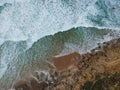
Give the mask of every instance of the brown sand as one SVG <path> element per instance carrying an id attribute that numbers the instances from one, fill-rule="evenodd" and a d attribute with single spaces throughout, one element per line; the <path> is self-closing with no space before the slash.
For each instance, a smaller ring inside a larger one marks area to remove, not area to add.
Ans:
<path id="1" fill-rule="evenodd" d="M 24 81 L 19 81 L 13 86 L 17 89 L 15 90 L 19 90 L 21 88 L 24 90 L 85 90 L 85 88 L 87 88 L 86 90 L 120 90 L 120 39 L 115 39 L 108 42 L 106 42 L 100 45 L 96 48 L 90 51 L 92 52 L 81 55 L 75 52 L 65 56 L 54 58 L 53 59 L 54 64 L 56 68 L 56 72 L 52 73 L 51 76 L 55 79 L 49 80 L 48 79 L 48 83 L 43 82 L 41 83 L 34 79 L 29 79 Z M 103 81 L 104 87 L 101 89 L 97 87 L 102 83 L 97 84 L 97 80 L 99 80 Z M 85 87 L 88 81 L 91 81 L 92 83 L 93 89 Z M 112 83 L 110 83 L 104 82 L 105 81 L 103 80 L 109 80 L 107 81 Z M 57 78 L 56 80 L 55 78 L 56 76 Z M 108 78 L 106 79 L 106 77 L 110 77 Z M 24 88 L 28 87 L 27 88 L 27 89 Z M 99 79 L 98 78 L 99 76 Z M 33 88 L 30 88 L 31 87 Z"/>
<path id="2" fill-rule="evenodd" d="M 78 62 L 80 58 L 80 54 L 76 52 L 72 53 L 71 54 L 60 57 L 53 58 L 54 65 L 56 66 L 57 71 L 62 71 L 66 69 L 68 69 L 68 67 L 77 63 L 78 63 Z"/>

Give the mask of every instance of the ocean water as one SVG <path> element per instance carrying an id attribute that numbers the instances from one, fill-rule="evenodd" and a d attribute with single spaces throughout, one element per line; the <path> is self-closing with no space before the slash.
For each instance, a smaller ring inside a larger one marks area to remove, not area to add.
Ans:
<path id="1" fill-rule="evenodd" d="M 48 71 L 49 71 L 48 63 L 49 59 L 50 59 L 55 56 L 59 56 L 67 54 L 73 52 L 85 53 L 86 52 L 97 46 L 97 43 L 99 43 L 110 40 L 114 38 L 119 37 L 120 21 L 120 0 L 0 0 L 0 90 L 6 90 L 4 89 L 8 87 L 8 88 L 12 87 L 15 81 L 20 79 L 26 76 L 34 74 L 35 71 L 39 71 L 43 70 L 47 72 Z"/>

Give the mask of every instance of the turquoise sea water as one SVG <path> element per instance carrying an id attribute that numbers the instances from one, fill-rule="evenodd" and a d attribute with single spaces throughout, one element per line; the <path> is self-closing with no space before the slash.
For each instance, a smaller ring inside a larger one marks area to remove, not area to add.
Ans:
<path id="1" fill-rule="evenodd" d="M 48 70 L 49 72 L 48 64 L 47 64 L 50 59 L 55 56 L 59 56 L 68 54 L 74 52 L 84 53 L 92 49 L 97 46 L 97 43 L 99 43 L 110 40 L 113 38 L 115 38 L 119 37 L 120 19 L 120 1 L 118 0 L 12 0 L 0 0 L 0 90 L 4 90 L 7 87 L 12 87 L 12 86 L 16 80 L 19 80 L 24 77 L 35 73 L 35 71 L 39 71 L 43 70 L 47 72 Z"/>

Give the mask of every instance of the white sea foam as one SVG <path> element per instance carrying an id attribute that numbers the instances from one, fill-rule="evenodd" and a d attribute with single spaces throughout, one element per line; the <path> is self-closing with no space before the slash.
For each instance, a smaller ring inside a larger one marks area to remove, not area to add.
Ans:
<path id="1" fill-rule="evenodd" d="M 21 41 L 26 40 L 28 43 L 28 47 L 31 47 L 33 43 L 42 37 L 46 36 L 47 35 L 53 34 L 60 31 L 64 31 L 74 27 L 82 26 L 87 27 L 110 28 L 108 29 L 119 29 L 120 27 L 120 14 L 119 16 L 120 10 L 120 0 L 0 0 L 0 5 L 2 9 L 0 9 L 0 45 L 1 45 L 6 41 L 10 40 L 11 41 Z M 5 72 L 7 66 L 6 65 L 11 61 L 13 56 L 18 55 L 19 52 L 16 52 L 16 54 L 14 54 L 15 50 L 17 47 L 13 49 L 13 48 L 6 47 L 8 50 L 5 49 L 0 58 L 0 79 Z M 7 56 L 6 53 L 8 53 L 9 54 Z M 4 62 L 4 64 L 1 63 Z"/>
<path id="2" fill-rule="evenodd" d="M 38 0 L 0 0 L 0 5 L 5 5 L 3 4 L 7 3 L 11 4 L 9 6 L 5 6 L 0 15 L 0 29 L 1 27 L 0 33 L 0 37 L 1 45 L 4 41 L 9 40 L 17 41 L 24 40 L 29 40 L 27 41 L 32 43 L 31 44 L 38 39 L 47 35 L 53 34 L 59 31 L 62 31 L 67 30 L 73 27 L 83 26 L 87 27 L 88 26 L 93 26 L 97 27 L 100 26 L 96 23 L 90 20 L 91 19 L 93 19 L 95 22 L 96 18 L 96 16 L 99 15 L 97 18 L 102 17 L 102 18 L 101 22 L 105 25 L 100 27 L 104 27 L 111 28 L 117 27 L 119 28 L 119 21 L 120 16 L 118 15 L 120 11 L 120 3 L 119 5 L 120 1 L 118 0 L 114 1 L 114 4 L 112 0 L 87 0 L 78 0 L 70 1 L 72 0 L 67 1 L 57 0 L 44 0 L 46 1 Z M 100 4 L 98 5 L 94 4 L 98 1 Z M 113 7 L 114 9 L 111 14 L 110 8 L 111 9 L 112 9 Z M 113 25 L 117 24 L 116 25 L 116 26 Z"/>

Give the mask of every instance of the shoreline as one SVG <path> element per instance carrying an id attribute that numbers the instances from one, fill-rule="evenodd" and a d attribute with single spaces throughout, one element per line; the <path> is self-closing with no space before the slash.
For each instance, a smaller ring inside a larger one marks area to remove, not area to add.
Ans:
<path id="1" fill-rule="evenodd" d="M 14 84 L 14 86 L 15 90 L 19 90 L 20 88 L 24 90 L 82 90 L 86 89 L 87 90 L 85 86 L 87 82 L 92 82 L 96 81 L 96 77 L 99 77 L 99 79 L 102 79 L 106 77 L 111 77 L 117 73 L 118 75 L 118 79 L 120 78 L 120 68 L 119 70 L 120 64 L 120 38 L 116 39 L 114 39 L 104 43 L 97 45 L 99 46 L 89 52 L 81 55 L 80 54 L 75 52 L 65 56 L 53 58 L 53 62 L 55 66 L 55 68 L 54 69 L 50 71 L 50 78 L 49 80 L 47 75 L 46 78 L 44 73 L 36 73 L 35 77 L 30 77 L 19 81 Z M 119 90 L 120 86 L 120 81 L 118 80 L 118 84 L 114 87 L 105 87 L 106 88 L 109 90 L 110 88 L 114 88 L 117 90 Z M 44 76 L 44 80 L 39 79 L 42 78 L 43 78 Z M 116 82 L 115 80 L 113 83 Z M 100 89 L 95 89 L 98 90 Z M 108 84 L 107 82 L 106 84 Z M 116 68 L 117 67 L 119 68 Z M 119 89 L 116 89 L 117 88 Z"/>

